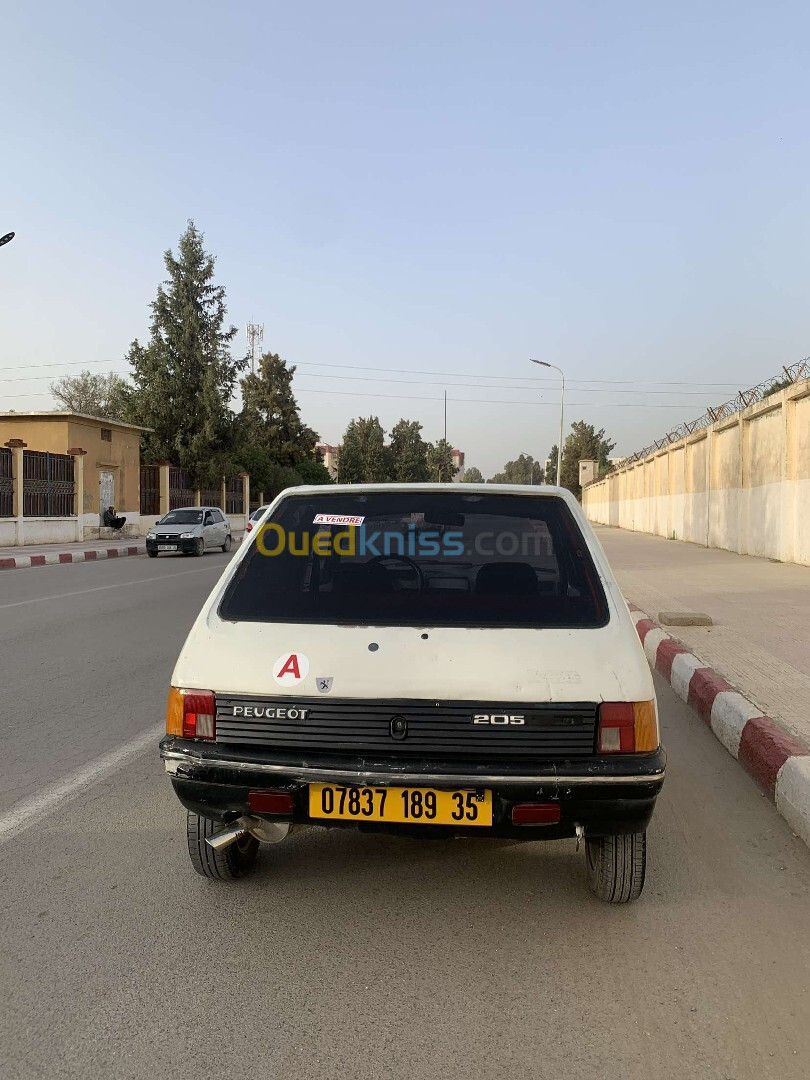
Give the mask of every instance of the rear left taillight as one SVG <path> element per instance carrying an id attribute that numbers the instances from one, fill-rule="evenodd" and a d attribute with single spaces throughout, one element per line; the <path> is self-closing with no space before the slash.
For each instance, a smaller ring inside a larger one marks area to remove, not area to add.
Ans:
<path id="1" fill-rule="evenodd" d="M 252 531 L 253 525 L 251 521 L 248 521 L 246 528 L 247 533 L 248 532 Z"/>
<path id="2" fill-rule="evenodd" d="M 651 752 L 658 748 L 659 742 L 655 701 L 634 702 L 602 703 L 599 709 L 598 752 L 602 754 Z"/>
<path id="3" fill-rule="evenodd" d="M 215 712 L 216 712 L 214 692 L 209 691 L 171 687 L 169 694 L 167 714 L 167 734 L 177 735 L 181 737 L 214 740 L 216 735 Z"/>

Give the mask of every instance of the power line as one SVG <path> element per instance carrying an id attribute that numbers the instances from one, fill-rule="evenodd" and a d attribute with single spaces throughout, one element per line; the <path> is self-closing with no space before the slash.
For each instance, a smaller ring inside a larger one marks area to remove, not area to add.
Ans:
<path id="1" fill-rule="evenodd" d="M 301 372 L 299 377 L 329 379 L 348 381 L 379 382 L 409 385 L 445 386 L 445 384 L 437 382 L 427 382 L 421 379 L 413 380 L 392 379 L 381 377 L 328 375 L 319 373 L 311 373 Z M 609 387 L 597 387 L 593 388 L 578 386 L 578 392 L 598 393 L 671 395 L 676 394 L 699 397 L 704 400 L 708 396 L 704 391 L 652 390 L 639 390 L 613 389 Z M 484 388 L 490 390 L 504 389 L 509 390 L 525 390 L 536 391 L 541 389 L 535 385 L 518 384 L 512 385 L 493 386 L 485 383 L 467 382 L 458 382 L 451 385 L 451 389 L 457 387 Z"/>
<path id="2" fill-rule="evenodd" d="M 334 396 L 368 397 L 398 400 L 443 401 L 443 397 L 430 397 L 411 395 L 367 393 L 360 391 L 343 391 L 300 388 L 297 393 L 328 394 Z M 566 400 L 566 407 L 593 408 L 675 408 L 682 409 L 691 407 L 690 403 L 658 403 L 570 402 Z M 447 401 L 461 404 L 472 403 L 486 404 L 491 406 L 508 405 L 527 405 L 533 407 L 552 407 L 559 410 L 559 404 L 555 401 L 542 402 L 538 401 L 520 401 L 493 399 L 448 398 Z"/>
<path id="3" fill-rule="evenodd" d="M 357 376 L 302 372 L 297 372 L 296 377 L 301 378 L 388 383 L 402 385 L 444 386 L 444 383 L 419 379 L 393 379 L 382 376 Z M 578 386 L 578 392 L 597 394 L 622 394 L 666 396 L 677 394 L 705 399 L 707 394 L 703 391 L 638 389 L 634 390 L 615 388 L 609 386 L 597 387 Z M 536 384 L 519 383 L 513 378 L 508 385 L 504 384 L 494 386 L 486 383 L 465 381 L 452 383 L 450 388 L 474 388 L 536 391 L 540 389 Z M 21 376 L 10 378 L 0 378 L 0 383 L 12 383 L 53 380 L 60 376 L 53 374 L 45 376 Z M 105 374 L 115 374 L 125 377 L 129 372 L 116 371 Z M 509 377 L 497 377 L 504 380 Z"/>
<path id="4" fill-rule="evenodd" d="M 575 384 L 596 383 L 610 385 L 688 386 L 736 388 L 737 383 L 719 382 L 698 383 L 693 381 L 654 381 L 644 382 L 633 379 L 624 380 L 576 379 L 566 379 L 567 384 Z M 299 361 L 294 366 L 334 367 L 343 370 L 380 371 L 380 366 L 371 366 Z M 400 369 L 386 368 L 382 370 L 398 374 L 416 374 L 455 378 L 462 378 L 469 373 L 430 371 L 414 369 Z M 527 380 L 558 385 L 560 380 L 550 378 L 526 376 Z M 514 376 L 476 375 L 474 377 L 495 380 L 516 379 Z"/>
<path id="5" fill-rule="evenodd" d="M 31 365 L 31 370 L 36 370 L 57 367 L 63 367 L 78 366 L 83 368 L 90 365 L 114 363 L 119 361 L 112 358 L 108 360 L 76 361 L 75 362 L 67 361 L 62 361 L 50 364 Z M 19 370 L 21 365 L 17 364 L 0 367 L 0 370 Z"/>

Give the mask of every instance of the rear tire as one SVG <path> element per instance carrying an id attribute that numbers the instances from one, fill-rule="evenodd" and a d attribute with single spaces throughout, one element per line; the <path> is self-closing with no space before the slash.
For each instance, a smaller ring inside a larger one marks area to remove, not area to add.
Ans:
<path id="1" fill-rule="evenodd" d="M 586 856 L 589 888 L 601 900 L 613 904 L 634 902 L 640 896 L 644 886 L 646 873 L 646 832 L 632 834 L 623 834 L 596 839 L 586 839 Z"/>
<path id="2" fill-rule="evenodd" d="M 232 536 L 228 535 L 225 542 L 222 546 L 222 551 L 227 554 L 230 551 L 232 542 Z"/>
<path id="3" fill-rule="evenodd" d="M 249 834 L 218 853 L 206 843 L 206 839 L 222 829 L 222 824 L 187 811 L 187 839 L 189 855 L 195 871 L 202 876 L 211 880 L 230 881 L 244 876 L 253 868 L 259 848 L 259 841 Z"/>

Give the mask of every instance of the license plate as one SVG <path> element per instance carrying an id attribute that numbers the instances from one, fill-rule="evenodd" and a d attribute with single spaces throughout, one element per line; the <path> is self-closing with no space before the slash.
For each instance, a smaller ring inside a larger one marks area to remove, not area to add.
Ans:
<path id="1" fill-rule="evenodd" d="M 177 551 L 177 545 L 158 545 L 158 551 Z"/>
<path id="2" fill-rule="evenodd" d="M 309 789 L 309 814 L 311 818 L 427 825 L 492 826 L 492 795 L 490 790 L 477 791 L 464 789 L 450 791 L 411 787 L 367 787 L 320 784 L 310 784 Z"/>

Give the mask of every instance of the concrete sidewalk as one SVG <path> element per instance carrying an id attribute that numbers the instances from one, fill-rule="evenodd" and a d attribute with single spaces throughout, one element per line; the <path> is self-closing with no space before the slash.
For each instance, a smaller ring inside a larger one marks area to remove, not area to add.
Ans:
<path id="1" fill-rule="evenodd" d="M 35 545 L 28 545 L 0 548 L 0 571 L 28 568 L 47 565 L 55 565 L 141 555 L 145 554 L 146 550 L 144 539 L 129 539 L 118 541 L 113 540 Z"/>
<path id="2" fill-rule="evenodd" d="M 660 611 L 702 611 L 712 616 L 715 626 L 666 627 L 671 634 L 739 689 L 742 694 L 806 744 L 810 744 L 810 567 L 776 562 L 604 526 L 594 526 L 626 598 L 657 620 Z"/>

